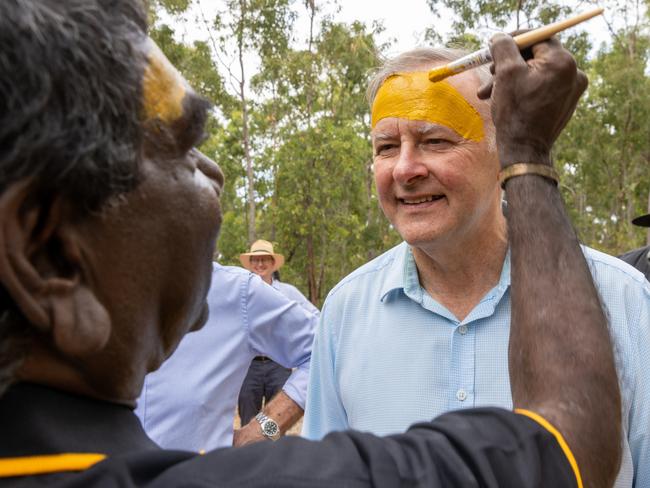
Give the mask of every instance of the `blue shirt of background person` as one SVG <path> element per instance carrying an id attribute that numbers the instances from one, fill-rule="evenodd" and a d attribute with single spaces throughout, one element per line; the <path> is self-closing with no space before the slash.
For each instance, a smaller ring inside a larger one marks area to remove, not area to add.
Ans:
<path id="1" fill-rule="evenodd" d="M 304 409 L 314 329 L 318 318 L 262 281 L 259 277 L 243 269 L 214 263 L 212 281 L 214 285 L 207 296 L 211 316 L 202 330 L 186 335 L 173 355 L 156 371 L 147 375 L 136 411 L 148 435 L 162 447 L 195 451 L 208 450 L 232 445 L 234 418 L 238 394 L 251 360 L 258 355 L 266 355 L 288 368 L 295 368 L 282 390 Z"/>

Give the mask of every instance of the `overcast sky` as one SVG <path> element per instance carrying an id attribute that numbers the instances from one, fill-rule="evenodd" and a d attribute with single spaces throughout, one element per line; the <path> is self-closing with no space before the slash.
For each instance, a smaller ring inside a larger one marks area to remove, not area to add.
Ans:
<path id="1" fill-rule="evenodd" d="M 361 21 L 371 26 L 374 21 L 380 21 L 386 30 L 378 37 L 381 43 L 391 42 L 391 48 L 386 54 L 393 55 L 423 44 L 425 31 L 429 26 L 434 26 L 438 32 L 444 35 L 450 34 L 452 15 L 442 15 L 439 19 L 431 12 L 425 0 L 339 0 L 338 4 L 333 0 L 321 0 L 316 3 L 322 9 L 322 13 L 331 16 L 333 20 L 341 22 Z M 174 24 L 177 35 L 186 41 L 208 38 L 200 14 L 201 9 L 206 17 L 211 19 L 217 11 L 225 11 L 224 2 L 220 0 L 197 0 L 200 9 L 195 6 L 185 17 L 185 21 L 176 21 L 166 18 L 162 21 L 169 21 Z M 598 17 L 573 28 L 571 32 L 588 31 L 594 47 L 598 47 L 602 41 L 608 41 L 609 35 L 603 18 Z M 306 41 L 309 29 L 307 13 L 302 1 L 294 1 L 294 7 L 299 14 L 294 30 L 299 45 Z M 246 71 L 250 74 L 256 71 L 258 63 L 254 56 L 246 56 Z M 481 31 L 476 33 L 487 38 L 494 32 Z M 575 0 L 565 0 L 568 5 L 575 3 Z M 576 10 L 576 14 L 584 10 Z M 234 62 L 234 58 L 228 62 Z"/>
<path id="2" fill-rule="evenodd" d="M 395 40 L 395 44 L 391 51 L 399 52 L 410 49 L 416 46 L 423 44 L 424 36 L 426 29 L 435 25 L 440 30 L 447 32 L 450 28 L 451 22 L 445 22 L 436 18 L 427 5 L 426 0 L 376 0 L 372 1 L 364 0 L 349 0 L 341 2 L 340 11 L 334 14 L 334 18 L 343 22 L 361 21 L 371 26 L 374 21 L 382 21 L 386 31 L 380 36 L 381 41 Z M 330 6 L 329 11 L 334 11 Z"/>
<path id="3" fill-rule="evenodd" d="M 429 27 L 434 26 L 439 33 L 446 35 L 451 33 L 452 13 L 445 15 L 444 10 L 440 10 L 440 17 L 435 16 L 428 7 L 426 0 L 340 0 L 340 12 L 334 13 L 334 6 L 325 7 L 326 11 L 334 14 L 335 19 L 343 22 L 362 21 L 369 25 L 376 20 L 382 21 L 385 29 L 380 39 L 384 41 L 395 39 L 394 47 L 390 50 L 397 53 L 423 44 L 425 31 Z M 605 22 L 599 17 L 579 26 L 572 28 L 572 32 L 587 30 L 590 34 L 592 41 L 597 45 L 608 37 Z M 482 36 L 488 37 L 497 31 L 487 31 L 476 32 Z M 576 14 L 594 7 L 588 6 L 575 11 Z M 576 3 L 572 0 L 565 0 L 568 6 Z M 305 20 L 304 25 L 305 31 L 308 26 Z"/>

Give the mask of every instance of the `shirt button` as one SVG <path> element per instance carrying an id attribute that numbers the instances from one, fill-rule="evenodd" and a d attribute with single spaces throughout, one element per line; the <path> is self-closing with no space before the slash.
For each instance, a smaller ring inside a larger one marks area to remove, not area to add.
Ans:
<path id="1" fill-rule="evenodd" d="M 463 401 L 467 398 L 467 394 L 465 390 L 463 389 L 459 389 L 456 394 L 456 396 L 459 401 Z"/>
<path id="2" fill-rule="evenodd" d="M 458 330 L 459 334 L 464 335 L 467 333 L 468 329 L 466 325 L 462 325 L 458 327 Z"/>

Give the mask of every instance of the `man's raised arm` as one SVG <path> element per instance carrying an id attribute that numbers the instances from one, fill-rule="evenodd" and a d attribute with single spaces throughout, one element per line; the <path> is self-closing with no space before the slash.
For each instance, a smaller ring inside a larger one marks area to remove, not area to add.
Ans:
<path id="1" fill-rule="evenodd" d="M 577 238 L 566 214 L 558 187 L 546 170 L 552 169 L 551 147 L 573 112 L 579 96 L 587 86 L 586 76 L 578 70 L 571 55 L 554 39 L 533 46 L 531 59 L 525 61 L 510 36 L 498 35 L 492 41 L 494 84 L 491 90 L 493 115 L 508 207 L 507 214 L 512 264 L 512 324 L 510 340 L 509 365 L 514 408 L 538 413 L 559 430 L 576 458 L 585 486 L 611 486 L 618 470 L 620 459 L 620 395 L 606 318 Z M 490 93 L 490 87 L 485 87 L 478 92 L 484 98 Z M 522 176 L 514 176 L 518 171 L 527 172 Z"/>

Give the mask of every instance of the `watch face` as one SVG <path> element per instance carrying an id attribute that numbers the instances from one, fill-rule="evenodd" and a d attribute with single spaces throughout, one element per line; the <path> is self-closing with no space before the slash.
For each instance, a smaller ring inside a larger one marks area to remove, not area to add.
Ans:
<path id="1" fill-rule="evenodd" d="M 277 425 L 275 422 L 271 421 L 266 421 L 262 427 L 264 432 L 266 436 L 272 437 L 278 434 L 279 430 Z"/>

